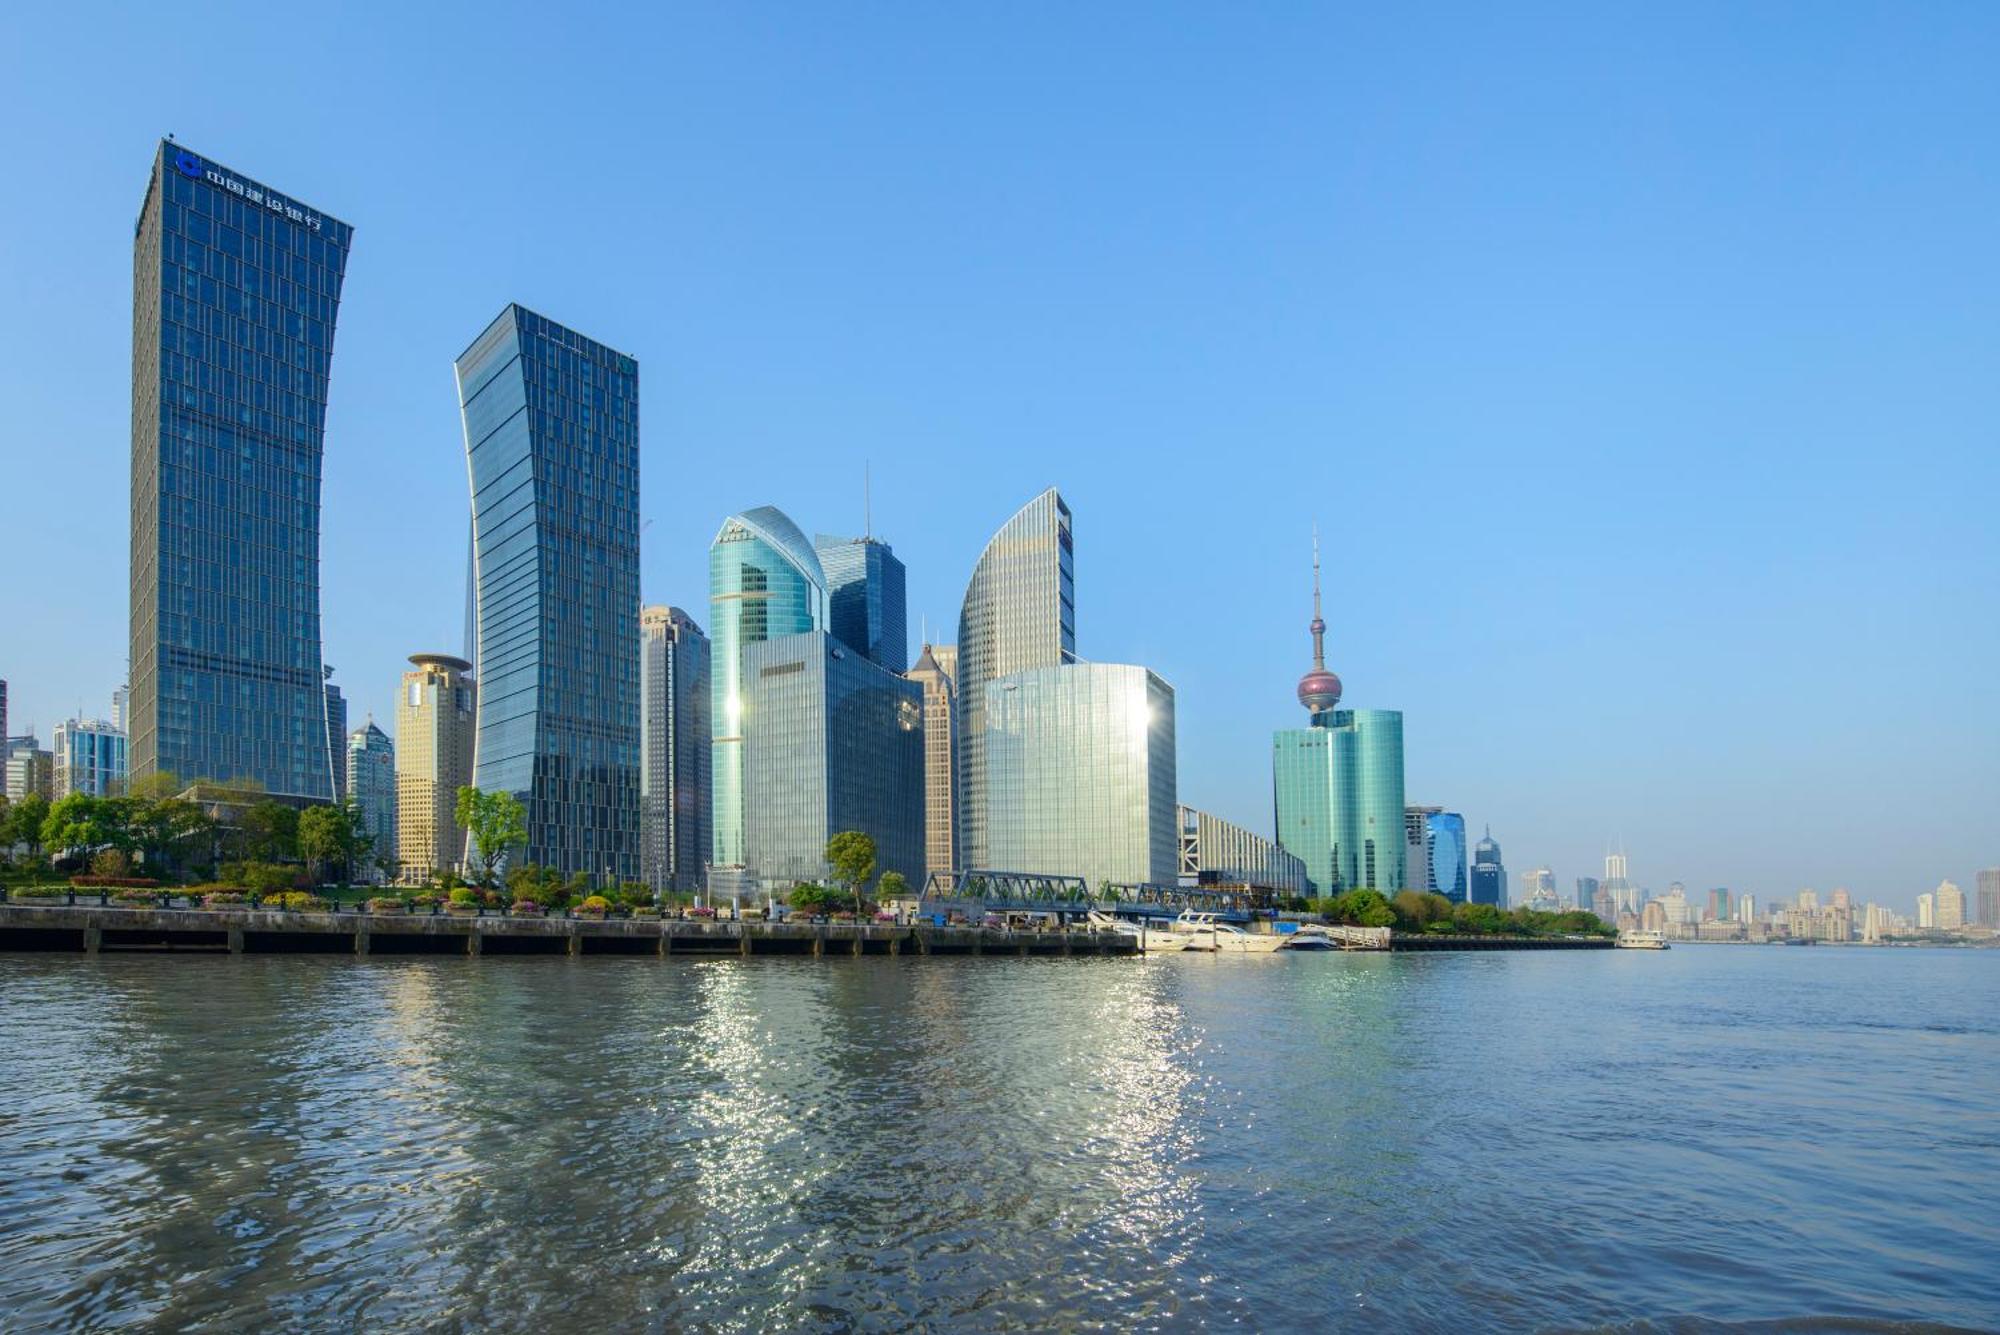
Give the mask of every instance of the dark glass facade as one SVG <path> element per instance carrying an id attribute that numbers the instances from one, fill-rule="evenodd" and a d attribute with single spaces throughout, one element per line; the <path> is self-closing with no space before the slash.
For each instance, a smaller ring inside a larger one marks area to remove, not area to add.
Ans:
<path id="1" fill-rule="evenodd" d="M 456 362 L 472 497 L 479 686 L 473 785 L 514 794 L 528 809 L 525 861 L 597 879 L 638 880 L 641 866 L 638 536 L 639 386 L 635 360 L 517 305 L 510 305 Z"/>
<path id="2" fill-rule="evenodd" d="M 888 544 L 869 538 L 853 539 L 818 535 L 814 542 L 827 586 L 830 631 L 844 644 L 891 671 L 900 673 L 908 669 L 905 568 Z"/>
<path id="3" fill-rule="evenodd" d="M 1506 904 L 1506 875 L 1500 847 L 1492 838 L 1489 831 L 1475 847 L 1469 882 L 1470 902 L 1501 906 Z"/>
<path id="4" fill-rule="evenodd" d="M 172 141 L 160 144 L 135 232 L 133 321 L 130 630 L 130 760 L 134 778 L 166 770 L 184 779 L 251 780 L 276 798 L 325 801 L 335 794 L 335 767 L 323 683 L 318 571 L 321 474 L 330 356 L 352 228 Z"/>
<path id="5" fill-rule="evenodd" d="M 658 891 L 694 892 L 702 888 L 710 847 L 712 728 L 709 642 L 699 625 L 680 608 L 657 606 L 644 609 L 641 618 L 642 753 L 641 780 L 645 883 Z"/>
<path id="6" fill-rule="evenodd" d="M 1461 814 L 1443 811 L 1426 812 L 1424 821 L 1425 851 L 1428 860 L 1429 888 L 1456 904 L 1468 901 L 1469 885 L 1465 824 Z"/>

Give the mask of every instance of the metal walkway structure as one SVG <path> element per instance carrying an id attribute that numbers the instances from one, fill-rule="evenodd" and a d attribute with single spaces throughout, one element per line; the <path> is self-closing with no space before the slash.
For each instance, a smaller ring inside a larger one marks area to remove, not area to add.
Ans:
<path id="1" fill-rule="evenodd" d="M 1096 892 L 1080 877 L 1035 873 L 973 869 L 950 873 L 933 873 L 927 878 L 920 900 L 920 911 L 929 912 L 930 903 L 975 903 L 986 913 L 1029 912 L 1080 916 L 1094 910 L 1129 918 L 1174 918 L 1187 911 L 1214 913 L 1221 922 L 1242 923 L 1252 919 L 1252 906 L 1247 895 L 1211 889 L 1141 884 L 1111 884 Z"/>

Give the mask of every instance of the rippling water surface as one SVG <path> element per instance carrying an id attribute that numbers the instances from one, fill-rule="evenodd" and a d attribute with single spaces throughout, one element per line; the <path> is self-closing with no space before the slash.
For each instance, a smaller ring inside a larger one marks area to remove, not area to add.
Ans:
<path id="1" fill-rule="evenodd" d="M 1669 952 L 1105 960 L 420 960 L 0 957 L 0 1326 L 51 1327 L 570 1329 L 1020 1327 L 1688 1328 L 1816 1317 L 2000 1326 L 2000 951 L 1679 948 Z"/>

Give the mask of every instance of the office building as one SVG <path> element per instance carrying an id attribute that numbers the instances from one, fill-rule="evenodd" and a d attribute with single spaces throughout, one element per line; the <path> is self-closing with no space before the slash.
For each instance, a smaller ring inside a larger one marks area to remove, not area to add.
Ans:
<path id="1" fill-rule="evenodd" d="M 1162 678 L 1142 667 L 1091 662 L 1019 670 L 988 681 L 982 712 L 984 820 L 989 861 L 977 869 L 1076 876 L 1094 888 L 1104 884 L 1173 886 L 1178 876 L 1174 691 Z"/>
<path id="2" fill-rule="evenodd" d="M 1819 906 L 1817 894 L 1815 890 L 1808 888 L 1798 891 L 1796 898 L 1796 907 L 1801 911 L 1809 913 L 1816 912 Z"/>
<path id="3" fill-rule="evenodd" d="M 456 820 L 457 791 L 473 782 L 478 690 L 466 660 L 447 654 L 412 654 L 412 670 L 404 672 L 398 700 L 395 737 L 397 849 L 403 879 L 421 885 L 442 871 L 458 867 L 465 857 L 464 832 Z"/>
<path id="4" fill-rule="evenodd" d="M 1965 897 L 1960 887 L 1950 880 L 1943 880 L 1934 893 L 1935 926 L 1941 930 L 1961 930 L 1966 926 Z"/>
<path id="5" fill-rule="evenodd" d="M 345 792 L 356 808 L 363 833 L 371 841 L 366 862 L 378 867 L 392 868 L 397 864 L 398 816 L 398 773 L 393 741 L 371 720 L 348 735 L 344 752 Z"/>
<path id="6" fill-rule="evenodd" d="M 1489 825 L 1482 839 L 1474 847 L 1470 881 L 1470 901 L 1475 904 L 1487 904 L 1506 907 L 1506 875 L 1500 845 L 1492 838 Z"/>
<path id="7" fill-rule="evenodd" d="M 919 889 L 924 862 L 923 695 L 921 686 L 879 666 L 823 630 L 746 643 L 740 657 L 744 773 L 743 842 L 747 874 L 771 896 L 780 897 L 796 882 L 821 880 L 830 874 L 824 851 L 833 835 L 852 829 L 869 835 L 875 843 L 878 874 L 894 870 Z"/>
<path id="8" fill-rule="evenodd" d="M 1274 801 L 1278 842 L 1303 859 L 1316 894 L 1328 896 L 1364 886 L 1391 895 L 1408 886 L 1408 854 L 1401 715 L 1400 711 L 1338 709 L 1343 687 L 1340 678 L 1326 667 L 1317 540 L 1313 558 L 1313 666 L 1298 683 L 1297 698 L 1308 714 L 1307 728 L 1278 730 L 1273 737 Z"/>
<path id="9" fill-rule="evenodd" d="M 1603 889 L 1607 892 L 1614 914 L 1638 913 L 1640 905 L 1639 891 L 1631 883 L 1628 872 L 1628 862 L 1626 854 L 1622 850 L 1614 853 L 1608 853 L 1604 860 Z"/>
<path id="10" fill-rule="evenodd" d="M 8 690 L 7 683 L 4 679 L 0 679 L 0 759 L 3 759 L 8 735 Z"/>
<path id="11" fill-rule="evenodd" d="M 901 673 L 909 668 L 905 600 L 905 569 L 888 544 L 869 537 L 847 538 L 818 535 L 814 541 L 826 584 L 828 603 L 828 629 L 838 640 L 889 671 Z"/>
<path id="12" fill-rule="evenodd" d="M 1976 876 L 1976 920 L 1979 926 L 2000 928 L 2000 867 L 1981 869 Z"/>
<path id="13" fill-rule="evenodd" d="M 766 505 L 726 518 L 710 548 L 711 724 L 713 742 L 711 766 L 711 861 L 717 868 L 744 866 L 744 766 L 742 653 L 752 644 L 828 628 L 825 577 L 815 551 L 794 522 L 780 510 Z"/>
<path id="14" fill-rule="evenodd" d="M 123 731 L 129 727 L 129 685 L 121 685 L 112 692 L 110 720 L 113 726 Z"/>
<path id="15" fill-rule="evenodd" d="M 1747 925 L 1756 921 L 1756 898 L 1754 894 L 1746 892 L 1737 896 L 1736 909 L 1737 919 Z"/>
<path id="16" fill-rule="evenodd" d="M 1456 904 L 1466 902 L 1469 894 L 1468 851 L 1464 820 L 1462 814 L 1433 807 L 1415 808 L 1424 814 L 1424 847 L 1427 888 Z"/>
<path id="17" fill-rule="evenodd" d="M 249 780 L 280 801 L 327 801 L 335 792 L 323 685 L 319 589 L 320 489 L 331 350 L 352 229 L 348 225 L 169 140 L 157 151 L 135 234 L 132 390 L 129 760 L 134 779 L 164 770 L 185 779 Z"/>
<path id="18" fill-rule="evenodd" d="M 347 715 L 346 703 L 339 688 L 329 680 L 324 685 L 327 725 L 327 744 L 330 750 L 330 765 L 334 781 L 334 798 L 336 802 L 344 800 L 348 793 L 346 778 L 346 756 L 348 744 Z M 327 667 L 323 670 L 330 679 L 332 668 Z"/>
<path id="19" fill-rule="evenodd" d="M 948 874 L 957 869 L 957 834 L 958 826 L 955 731 L 956 693 L 952 672 L 957 660 L 952 647 L 924 644 L 916 664 L 904 675 L 921 686 L 923 694 L 925 803 L 925 875 Z"/>
<path id="20" fill-rule="evenodd" d="M 1917 927 L 1921 930 L 1928 930 L 1937 928 L 1936 900 L 1933 893 L 1926 892 L 1918 895 L 1916 903 L 1916 913 Z"/>
<path id="21" fill-rule="evenodd" d="M 988 802 L 986 793 L 985 718 L 989 682 L 1026 670 L 1057 667 L 1076 662 L 1072 515 L 1059 493 L 1053 487 L 1036 497 L 1009 519 L 989 541 L 977 561 L 962 602 L 956 646 L 959 661 L 955 679 L 958 711 L 958 801 L 961 824 L 958 855 L 964 867 L 995 869 L 997 854 L 987 841 Z M 1173 836 L 1166 830 L 1167 874 L 1171 877 Z M 1018 831 L 1006 846 L 1019 847 Z M 1005 868 L 1011 870 L 1049 870 L 1045 868 Z"/>
<path id="22" fill-rule="evenodd" d="M 1595 902 L 1601 885 L 1599 878 L 1585 876 L 1574 879 L 1575 893 L 1574 903 L 1576 908 L 1588 912 L 1594 911 Z"/>
<path id="23" fill-rule="evenodd" d="M 639 529 L 639 372 L 636 360 L 517 305 L 508 305 L 456 362 L 472 499 L 479 710 L 473 784 L 484 792 L 510 792 L 526 807 L 527 843 L 514 856 L 567 876 L 582 872 L 600 885 L 640 876 Z"/>
<path id="24" fill-rule="evenodd" d="M 642 878 L 655 891 L 695 892 L 703 888 L 703 871 L 710 852 L 710 771 L 713 749 L 709 641 L 699 625 L 679 607 L 653 606 L 642 610 L 640 679 L 642 700 L 641 793 L 644 840 Z"/>
<path id="25" fill-rule="evenodd" d="M 1556 879 L 1551 868 L 1544 866 L 1522 873 L 1520 877 L 1521 889 L 1519 903 L 1532 910 L 1543 912 L 1552 912 L 1558 910 L 1561 902 L 1556 887 Z"/>
<path id="26" fill-rule="evenodd" d="M 1241 886 L 1273 896 L 1291 897 L 1308 895 L 1309 885 L 1304 862 L 1271 840 L 1240 826 L 1186 805 L 1177 808 L 1179 835 L 1179 883 L 1184 887 L 1209 886 Z"/>
<path id="27" fill-rule="evenodd" d="M 5 739 L 5 794 L 12 803 L 34 795 L 53 801 L 54 759 L 52 752 L 41 748 L 36 735 L 27 734 Z"/>
<path id="28" fill-rule="evenodd" d="M 1733 919 L 1731 891 L 1723 886 L 1709 890 L 1707 918 L 1711 921 L 1726 921 Z"/>
<path id="29" fill-rule="evenodd" d="M 74 792 L 99 797 L 118 795 L 124 793 L 127 777 L 128 759 L 126 735 L 107 720 L 72 720 L 57 725 L 52 740 L 52 795 L 55 800 Z"/>

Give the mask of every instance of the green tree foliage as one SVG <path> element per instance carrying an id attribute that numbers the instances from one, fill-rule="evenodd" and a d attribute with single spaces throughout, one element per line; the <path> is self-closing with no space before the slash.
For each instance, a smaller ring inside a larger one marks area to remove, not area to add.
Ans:
<path id="1" fill-rule="evenodd" d="M 479 881 L 482 885 L 490 881 L 494 865 L 509 847 L 527 842 L 525 807 L 509 792 L 483 793 L 475 787 L 466 786 L 457 790 L 456 817 L 458 825 L 470 833 L 480 865 Z"/>
<path id="2" fill-rule="evenodd" d="M 30 793 L 11 805 L 4 842 L 9 845 L 26 845 L 31 854 L 39 854 L 43 845 L 43 827 L 50 811 L 49 801 L 37 793 Z"/>
<path id="3" fill-rule="evenodd" d="M 877 863 L 876 842 L 864 832 L 849 830 L 835 834 L 829 841 L 825 853 L 826 859 L 835 876 L 846 886 L 853 897 L 857 915 L 862 911 L 861 892 L 874 875 Z"/>
<path id="4" fill-rule="evenodd" d="M 323 874 L 331 866 L 338 866 L 347 876 L 373 843 L 366 833 L 359 807 L 351 798 L 337 804 L 311 807 L 300 813 L 297 828 L 297 839 L 300 855 L 315 874 Z"/>
<path id="5" fill-rule="evenodd" d="M 910 893 L 907 880 L 902 873 L 892 870 L 883 873 L 877 887 L 877 898 L 884 901 L 908 898 Z"/>
<path id="6" fill-rule="evenodd" d="M 823 884 L 799 882 L 795 884 L 786 896 L 787 903 L 794 909 L 808 913 L 826 913 L 837 907 L 843 907 L 847 902 L 847 895 L 837 888 Z"/>
<path id="7" fill-rule="evenodd" d="M 299 858 L 298 831 L 300 813 L 297 809 L 267 798 L 249 807 L 242 817 L 240 828 L 241 847 L 246 859 L 274 863 L 294 861 Z"/>
<path id="8" fill-rule="evenodd" d="M 1397 914 L 1387 899 L 1376 890 L 1363 888 L 1349 891 L 1331 898 L 1315 901 L 1316 910 L 1333 922 L 1366 927 L 1393 927 L 1397 921 Z"/>

